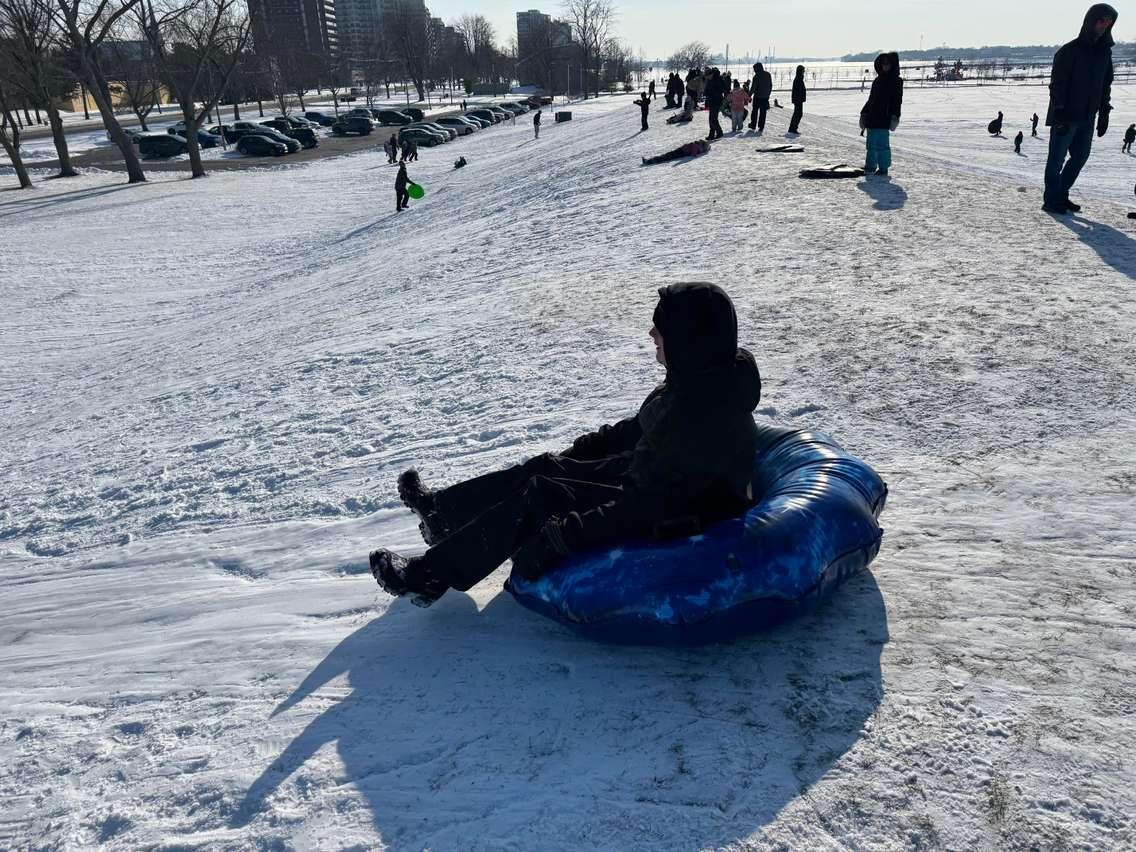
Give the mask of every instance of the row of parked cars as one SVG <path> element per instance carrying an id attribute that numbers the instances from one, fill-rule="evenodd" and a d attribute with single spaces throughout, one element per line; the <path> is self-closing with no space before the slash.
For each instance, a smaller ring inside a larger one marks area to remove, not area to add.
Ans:
<path id="1" fill-rule="evenodd" d="M 321 124 L 305 117 L 283 115 L 259 121 L 236 121 L 231 124 L 223 124 L 196 130 L 199 147 L 210 148 L 220 145 L 222 141 L 235 145 L 239 153 L 255 156 L 278 156 L 304 149 L 319 147 L 317 131 Z M 184 120 L 167 128 L 166 133 L 144 133 L 134 128 L 126 129 L 143 157 L 162 158 L 184 154 L 188 150 L 187 131 Z"/>
<path id="2" fill-rule="evenodd" d="M 331 125 L 331 132 L 337 135 L 368 135 L 381 126 L 398 126 L 397 137 L 400 143 L 408 139 L 422 146 L 434 146 L 515 117 L 541 105 L 544 101 L 535 97 L 526 100 L 472 108 L 460 116 L 449 116 L 426 120 L 423 111 L 409 106 L 398 110 L 384 109 L 353 108 Z"/>

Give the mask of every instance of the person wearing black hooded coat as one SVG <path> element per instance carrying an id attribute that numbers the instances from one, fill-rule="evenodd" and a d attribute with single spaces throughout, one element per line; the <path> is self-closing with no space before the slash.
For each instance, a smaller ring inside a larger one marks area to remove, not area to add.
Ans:
<path id="1" fill-rule="evenodd" d="M 763 63 L 755 63 L 753 67 L 754 73 L 753 81 L 751 85 L 751 96 L 753 100 L 749 129 L 763 133 L 770 104 L 769 100 L 772 92 L 772 75 L 764 69 Z"/>
<path id="2" fill-rule="evenodd" d="M 706 84 L 704 93 L 709 116 L 709 131 L 708 140 L 713 141 L 723 136 L 723 131 L 720 122 L 722 105 L 728 91 L 727 86 L 719 70 L 715 67 L 710 73 Z"/>
<path id="3" fill-rule="evenodd" d="M 877 75 L 872 84 L 868 101 L 860 112 L 860 128 L 867 131 L 865 173 L 887 176 L 891 165 L 890 133 L 896 129 L 900 120 L 903 96 L 903 81 L 900 75 L 898 52 L 880 54 L 876 57 L 874 65 Z"/>
<path id="4" fill-rule="evenodd" d="M 405 471 L 399 478 L 399 496 L 421 519 L 420 528 L 429 548 L 421 557 L 406 558 L 383 548 L 370 554 L 372 574 L 391 595 L 411 595 L 418 605 L 429 605 L 449 588 L 468 590 L 511 556 L 515 571 L 532 580 L 554 569 L 566 556 L 586 549 L 608 547 L 632 538 L 669 538 L 695 534 L 707 524 L 744 513 L 753 500 L 751 483 L 757 431 L 752 414 L 760 399 L 761 379 L 753 355 L 737 346 L 737 320 L 732 301 L 718 286 L 706 283 L 682 283 L 660 289 L 651 335 L 656 344 L 656 357 L 666 368 L 666 380 L 648 395 L 636 415 L 579 437 L 562 453 L 540 455 L 525 463 L 436 490 L 426 489 L 416 470 Z"/>
<path id="5" fill-rule="evenodd" d="M 802 65 L 798 65 L 792 87 L 791 100 L 794 106 L 788 132 L 796 135 L 799 131 L 799 126 L 803 116 L 803 106 L 807 99 L 807 91 L 804 77 L 806 68 Z"/>
<path id="6" fill-rule="evenodd" d="M 1116 10 L 1108 4 L 1095 4 L 1087 11 L 1078 37 L 1062 46 L 1055 55 L 1051 75 L 1050 98 L 1046 121 L 1051 130 L 1045 174 L 1044 210 L 1058 215 L 1079 211 L 1080 207 L 1069 201 L 1069 193 L 1090 155 L 1095 120 L 1096 134 L 1102 138 L 1108 130 L 1113 75 L 1112 48 L 1114 44 L 1112 32 L 1117 16 Z"/>

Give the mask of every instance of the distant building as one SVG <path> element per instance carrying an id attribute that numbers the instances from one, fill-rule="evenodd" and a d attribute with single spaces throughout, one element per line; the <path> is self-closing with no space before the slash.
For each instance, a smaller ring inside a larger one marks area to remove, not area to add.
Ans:
<path id="1" fill-rule="evenodd" d="M 520 84 L 555 85 L 566 81 L 564 76 L 572 40 L 571 24 L 555 19 L 537 9 L 516 13 L 517 23 L 517 72 Z"/>
<path id="2" fill-rule="evenodd" d="M 426 24 L 427 33 L 432 37 L 435 29 L 424 0 L 335 0 L 341 52 L 352 68 L 357 70 L 373 59 L 388 59 L 386 41 L 392 22 L 402 15 L 419 15 Z"/>
<path id="3" fill-rule="evenodd" d="M 335 0 L 248 0 L 249 13 L 252 25 L 254 44 L 270 44 L 275 48 L 289 46 L 313 56 L 334 57 L 339 53 L 338 25 Z"/>

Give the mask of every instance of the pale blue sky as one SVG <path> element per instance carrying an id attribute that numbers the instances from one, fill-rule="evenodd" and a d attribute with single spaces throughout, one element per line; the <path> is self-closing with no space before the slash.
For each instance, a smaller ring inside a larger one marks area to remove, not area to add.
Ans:
<path id="1" fill-rule="evenodd" d="M 1011 45 L 1061 43 L 1074 37 L 1090 4 L 1062 0 L 822 0 L 701 0 L 653 2 L 646 0 L 614 0 L 619 15 L 618 30 L 625 42 L 648 58 L 665 57 L 682 44 L 695 39 L 709 43 L 714 51 L 722 53 L 729 42 L 731 55 L 759 53 L 772 46 L 780 56 L 832 56 L 878 49 L 917 49 L 922 35 L 924 48 L 944 44 L 954 46 Z M 494 24 L 501 45 L 515 35 L 515 12 L 535 8 L 555 16 L 561 12 L 560 2 L 512 2 L 500 0 L 426 0 L 433 14 L 450 21 L 465 13 L 482 13 Z M 1123 4 L 1113 3 L 1122 13 L 1114 35 L 1127 40 Z"/>

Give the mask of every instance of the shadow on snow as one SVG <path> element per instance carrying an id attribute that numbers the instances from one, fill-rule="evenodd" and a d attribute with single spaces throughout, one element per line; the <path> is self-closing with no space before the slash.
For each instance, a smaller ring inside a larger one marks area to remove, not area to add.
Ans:
<path id="1" fill-rule="evenodd" d="M 857 183 L 857 187 L 875 201 L 873 208 L 877 210 L 897 210 L 902 208 L 906 203 L 908 196 L 904 188 L 888 179 L 870 178 Z"/>
<path id="2" fill-rule="evenodd" d="M 272 714 L 287 712 L 344 674 L 352 691 L 308 724 L 250 787 L 233 820 L 233 826 L 275 822 L 266 802 L 324 745 L 335 742 L 347 782 L 358 790 L 371 812 L 376 832 L 391 849 L 472 848 L 506 841 L 517 848 L 691 848 L 723 845 L 758 832 L 853 749 L 881 697 L 880 655 L 889 635 L 884 601 L 873 576 L 867 572 L 852 580 L 822 609 L 771 632 L 726 644 L 684 649 L 620 647 L 590 643 L 522 609 L 504 591 L 479 612 L 471 598 L 453 591 L 427 612 L 398 604 L 342 641 Z"/>
<path id="3" fill-rule="evenodd" d="M 1136 242 L 1127 234 L 1108 225 L 1076 216 L 1054 216 L 1055 221 L 1072 231 L 1081 242 L 1093 249 L 1107 265 L 1132 279 L 1136 279 Z"/>

